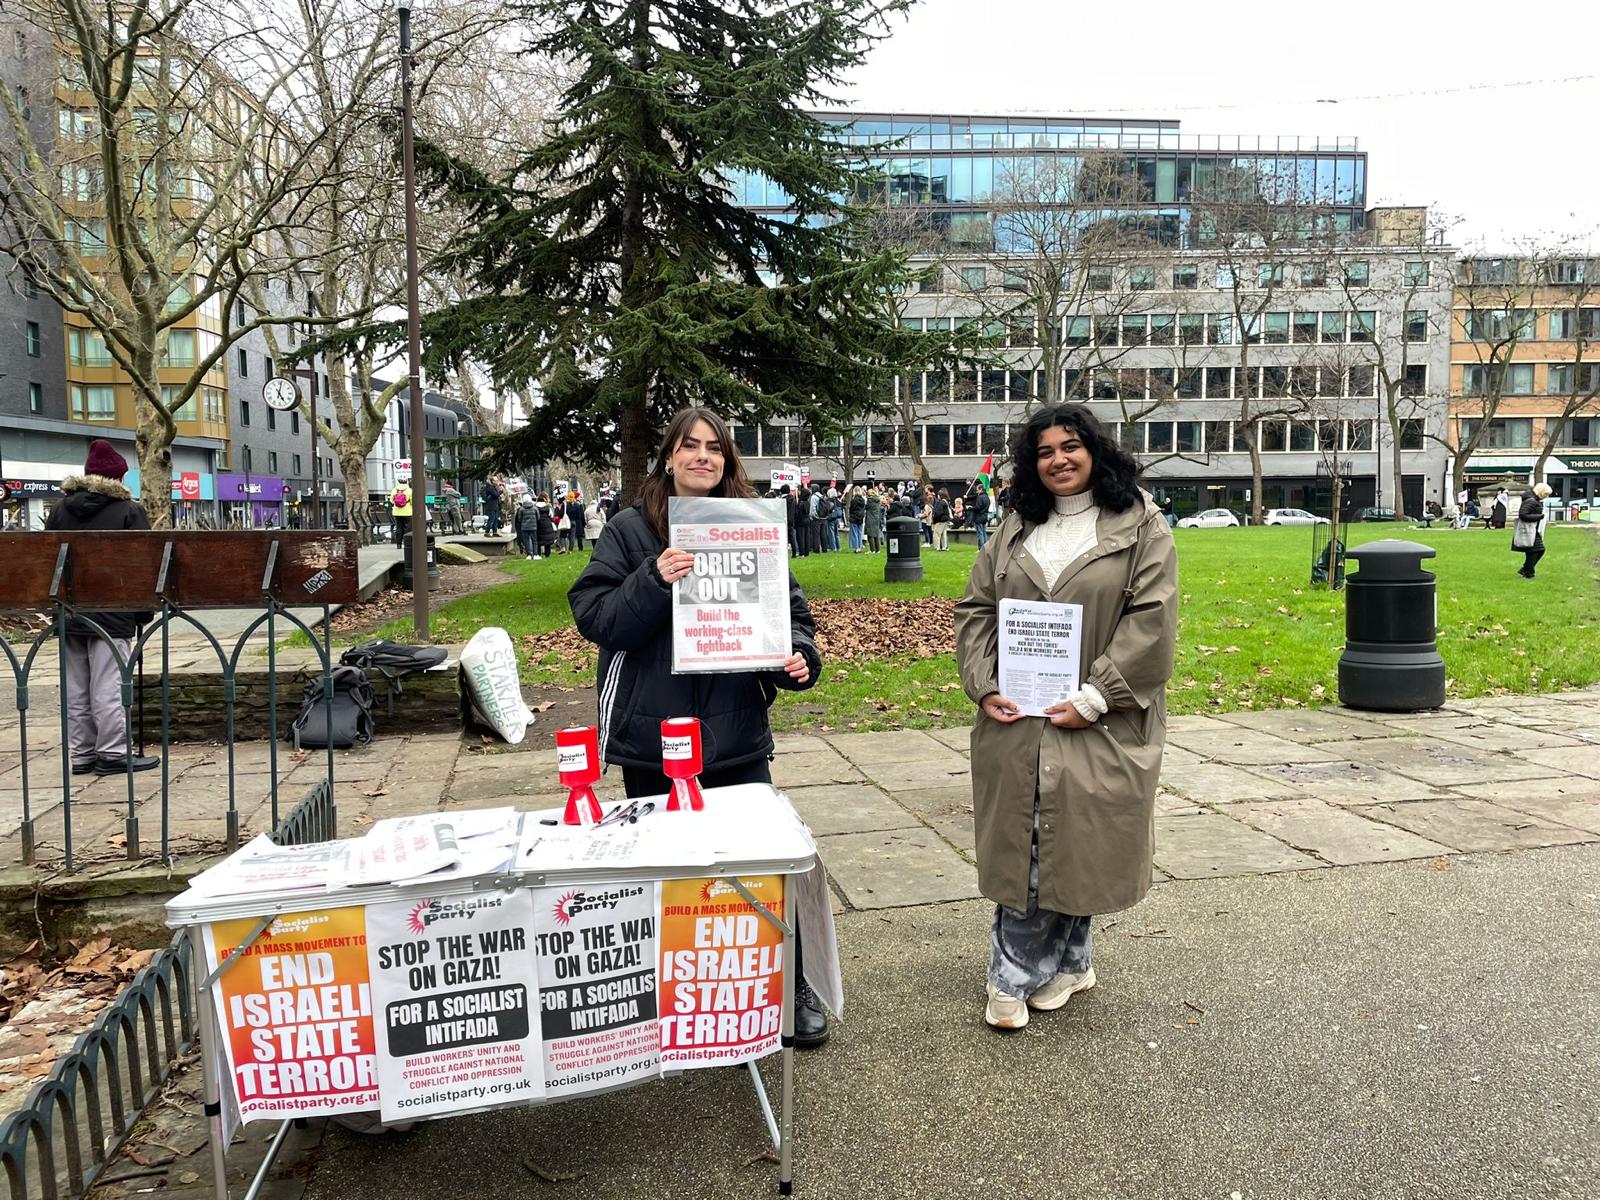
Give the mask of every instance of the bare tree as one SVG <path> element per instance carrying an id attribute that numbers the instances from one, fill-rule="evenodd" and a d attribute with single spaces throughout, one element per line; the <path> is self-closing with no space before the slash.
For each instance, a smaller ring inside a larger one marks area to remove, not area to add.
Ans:
<path id="1" fill-rule="evenodd" d="M 1197 181 L 1190 191 L 1192 241 L 1211 253 L 1224 308 L 1207 316 L 1208 343 L 1238 346 L 1236 383 L 1238 406 L 1236 428 L 1248 451 L 1251 469 L 1251 520 L 1259 524 L 1262 515 L 1263 467 L 1257 427 L 1260 420 L 1290 414 L 1296 405 L 1286 389 L 1287 367 L 1264 366 L 1258 387 L 1252 364 L 1252 348 L 1264 340 L 1266 315 L 1284 302 L 1281 294 L 1292 286 L 1290 271 L 1311 258 L 1307 251 L 1326 247 L 1333 236 L 1331 215 L 1310 200 L 1292 170 L 1280 170 L 1277 159 L 1268 158 L 1218 165 L 1208 178 Z"/>

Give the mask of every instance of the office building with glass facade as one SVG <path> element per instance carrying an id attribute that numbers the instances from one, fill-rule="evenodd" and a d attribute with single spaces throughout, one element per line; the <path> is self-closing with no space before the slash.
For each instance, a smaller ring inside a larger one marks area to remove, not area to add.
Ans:
<path id="1" fill-rule="evenodd" d="M 1263 508 L 1320 506 L 1336 471 L 1349 506 L 1394 505 L 1396 453 L 1408 512 L 1441 493 L 1450 372 L 1451 253 L 1426 237 L 1423 210 L 1366 208 L 1366 160 L 1353 140 L 1192 138 L 1171 121 L 868 115 L 856 116 L 846 138 L 859 145 L 904 138 L 891 155 L 872 155 L 868 190 L 882 206 L 915 212 L 925 275 L 901 305 L 903 323 L 931 332 L 982 321 L 998 346 L 982 369 L 913 372 L 895 381 L 887 413 L 849 434 L 830 438 L 782 421 L 734 430 L 756 478 L 787 462 L 808 466 L 815 479 L 909 479 L 918 458 L 935 484 L 964 486 L 992 451 L 1001 464 L 1022 421 L 1047 393 L 1087 403 L 1145 463 L 1147 486 L 1181 513 L 1212 507 L 1250 508 L 1251 468 L 1243 427 L 1253 426 L 1263 469 Z M 1026 266 L 1005 231 L 1016 197 L 996 194 L 996 180 L 1034 178 L 1041 169 L 1070 174 L 1092 161 L 1115 162 L 1116 192 L 1094 208 L 1150 249 L 1064 267 L 1085 274 L 1050 321 L 1036 321 Z M 1281 243 L 1259 257 L 1215 245 L 1208 211 L 1194 202 L 1228 172 L 1259 182 L 1267 203 L 1309 226 L 1303 249 Z M 745 204 L 779 214 L 784 198 L 756 176 L 731 181 Z M 1053 358 L 1057 378 L 1049 389 L 1043 362 Z M 1044 354 L 1040 337 L 1054 338 L 1054 354 Z M 1391 426 L 1388 400 L 1404 418 Z"/>

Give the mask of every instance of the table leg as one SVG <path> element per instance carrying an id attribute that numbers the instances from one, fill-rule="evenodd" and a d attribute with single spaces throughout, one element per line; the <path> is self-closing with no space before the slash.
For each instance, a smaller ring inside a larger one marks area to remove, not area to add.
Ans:
<path id="1" fill-rule="evenodd" d="M 791 917 L 784 930 L 784 993 L 781 1043 L 782 1069 L 781 1073 L 779 1171 L 778 1191 L 780 1196 L 790 1196 L 793 1191 L 792 1151 L 793 1147 L 793 1071 L 795 1007 L 794 922 Z"/>
<path id="2" fill-rule="evenodd" d="M 197 1015 L 200 1027 L 201 1061 L 204 1111 L 209 1129 L 214 1186 L 216 1200 L 228 1200 L 229 1192 L 226 1171 L 226 1151 L 224 1123 L 221 1099 L 221 1054 L 216 1035 L 217 1026 L 211 980 L 202 980 L 197 997 Z M 193 944 L 193 961 L 202 965 L 205 961 L 201 926 L 193 926 L 190 933 Z"/>

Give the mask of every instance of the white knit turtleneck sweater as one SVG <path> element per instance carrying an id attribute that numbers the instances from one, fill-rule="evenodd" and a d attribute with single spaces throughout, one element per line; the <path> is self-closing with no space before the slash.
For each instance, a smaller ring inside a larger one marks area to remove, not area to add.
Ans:
<path id="1" fill-rule="evenodd" d="M 1097 521 L 1099 512 L 1092 491 L 1086 490 L 1076 495 L 1055 497 L 1054 512 L 1029 533 L 1024 545 L 1038 563 L 1049 590 L 1053 589 L 1066 568 L 1097 545 Z M 1086 720 L 1093 721 L 1109 709 L 1100 691 L 1085 682 L 1079 690 L 1066 697 Z"/>

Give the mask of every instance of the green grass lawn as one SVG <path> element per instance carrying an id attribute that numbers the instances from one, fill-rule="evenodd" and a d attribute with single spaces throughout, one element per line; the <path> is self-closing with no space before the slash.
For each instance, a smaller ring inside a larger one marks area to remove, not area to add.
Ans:
<path id="1" fill-rule="evenodd" d="M 1169 691 L 1170 711 L 1184 713 L 1334 703 L 1337 691 L 1336 666 L 1344 635 L 1344 596 L 1310 585 L 1311 530 L 1304 528 L 1177 530 L 1182 596 L 1177 664 Z M 1406 529 L 1373 525 L 1352 529 L 1352 544 L 1396 536 L 1432 545 L 1439 553 L 1428 565 L 1438 574 L 1439 646 L 1448 668 L 1450 697 L 1545 691 L 1600 681 L 1600 540 L 1589 530 L 1553 526 L 1547 535 L 1549 551 L 1532 583 L 1515 575 L 1522 559 L 1508 550 L 1510 531 Z M 972 710 L 957 688 L 953 654 L 830 666 L 817 690 L 781 695 L 772 717 L 779 729 L 924 727 L 964 723 Z M 507 585 L 453 602 L 435 618 L 436 640 L 461 643 L 483 625 L 502 625 L 516 637 L 570 626 L 565 594 L 588 555 L 571 555 L 538 562 L 509 561 Z M 925 580 L 917 585 L 885 585 L 881 557 L 844 552 L 795 560 L 794 573 L 812 598 L 960 596 L 976 549 L 958 545 L 946 554 L 924 552 Z M 525 661 L 525 682 L 537 685 L 592 684 L 591 657 L 550 655 L 542 662 Z M 381 635 L 406 640 L 410 621 L 396 621 Z"/>

